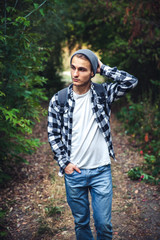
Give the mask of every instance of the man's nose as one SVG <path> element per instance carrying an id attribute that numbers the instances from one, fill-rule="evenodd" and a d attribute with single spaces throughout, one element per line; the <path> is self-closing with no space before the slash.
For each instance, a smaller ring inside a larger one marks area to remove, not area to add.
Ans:
<path id="1" fill-rule="evenodd" d="M 79 73 L 78 74 L 78 69 L 75 69 L 74 73 L 74 77 L 77 77 Z"/>

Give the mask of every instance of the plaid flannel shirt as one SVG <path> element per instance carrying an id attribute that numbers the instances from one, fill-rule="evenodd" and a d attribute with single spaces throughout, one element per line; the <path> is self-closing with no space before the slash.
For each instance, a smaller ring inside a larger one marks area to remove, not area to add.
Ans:
<path id="1" fill-rule="evenodd" d="M 92 109 L 94 113 L 95 119 L 107 143 L 109 151 L 110 157 L 115 158 L 113 147 L 110 127 L 110 123 L 111 103 L 118 99 L 124 95 L 130 90 L 136 86 L 138 82 L 137 78 L 124 71 L 119 71 L 116 67 L 112 68 L 106 65 L 102 65 L 100 74 L 107 77 L 112 79 L 114 81 L 110 83 L 107 82 L 103 83 L 105 94 L 105 99 L 97 95 L 92 82 L 91 83 L 91 89 L 92 95 L 91 99 Z M 52 150 L 54 154 L 54 158 L 58 163 L 60 167 L 59 175 L 62 176 L 65 168 L 70 162 L 71 149 L 72 135 L 73 111 L 74 111 L 75 101 L 73 97 L 73 93 L 72 84 L 68 88 L 68 100 L 66 104 L 62 110 L 60 106 L 58 100 L 58 92 L 53 96 L 50 101 L 48 111 L 48 139 Z"/>

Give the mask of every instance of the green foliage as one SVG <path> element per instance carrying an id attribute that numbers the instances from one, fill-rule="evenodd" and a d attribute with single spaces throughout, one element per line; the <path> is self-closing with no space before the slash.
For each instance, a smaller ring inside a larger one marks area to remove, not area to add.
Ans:
<path id="1" fill-rule="evenodd" d="M 140 98 L 143 99 L 143 95 L 149 95 L 150 90 L 154 92 L 152 101 L 155 102 L 157 97 L 159 96 L 159 91 L 157 87 L 157 81 L 160 77 L 160 48 L 159 44 L 160 40 L 159 17 L 160 1 L 148 1 L 144 0 L 140 1 L 126 1 L 122 0 L 120 1 L 92 0 L 87 1 L 83 0 L 74 2 L 67 0 L 68 4 L 68 10 L 69 20 L 65 22 L 68 29 L 66 33 L 68 39 L 68 43 L 71 50 L 75 46 L 81 47 L 84 42 L 92 49 L 99 52 L 102 62 L 109 65 L 114 66 L 127 71 L 134 75 L 139 79 L 139 83 L 133 93 Z M 137 101 L 136 97 L 133 98 Z"/>
<path id="2" fill-rule="evenodd" d="M 52 1 L 47 1 L 43 7 L 43 15 L 40 8 L 38 12 L 37 10 L 33 17 L 34 20 L 33 27 L 32 31 L 36 32 L 40 35 L 40 39 L 39 43 L 42 47 L 42 48 L 46 50 L 46 54 L 47 58 L 44 62 L 45 65 L 43 70 L 39 72 L 41 77 L 42 76 L 48 79 L 46 84 L 44 84 L 44 88 L 46 89 L 46 93 L 49 98 L 56 92 L 65 86 L 64 85 L 64 84 L 61 80 L 61 73 L 63 68 L 62 63 L 62 55 L 63 51 L 62 50 L 65 39 L 65 22 L 64 18 L 66 14 L 65 1 L 60 1 L 50 0 Z M 38 3 L 34 4 L 35 8 L 38 8 Z M 37 16 L 39 20 L 38 25 L 37 24 Z M 42 17 L 39 16 L 42 15 Z"/>
<path id="3" fill-rule="evenodd" d="M 6 227 L 3 227 L 4 225 L 6 215 L 6 211 L 1 208 L 0 209 L 0 239 L 1 239 L 5 238 L 8 234 L 8 230 L 4 228 Z"/>
<path id="4" fill-rule="evenodd" d="M 4 173 L 4 172 L 1 168 L 0 171 L 0 185 L 4 183 L 5 182 L 7 182 L 11 180 L 11 178 L 8 174 Z"/>
<path id="5" fill-rule="evenodd" d="M 32 139 L 30 136 L 36 120 L 39 120 L 39 115 L 42 109 L 41 105 L 41 101 L 47 100 L 43 86 L 46 82 L 45 78 L 39 75 L 39 71 L 43 71 L 44 67 L 43 61 L 46 61 L 46 51 L 40 48 L 38 43 L 39 41 L 39 35 L 35 33 L 30 32 L 30 21 L 24 17 L 18 16 L 16 11 L 13 7 L 4 8 L 5 14 L 10 16 L 9 18 L 5 16 L 0 19 L 4 30 L 0 32 L 0 89 L 1 87 L 0 96 L 0 156 L 1 160 L 0 165 L 0 182 L 9 179 L 5 172 L 7 171 L 10 164 L 15 163 L 23 162 L 27 163 L 23 156 L 26 154 L 31 154 L 36 148 L 40 146 L 40 143 L 38 139 Z"/>
<path id="6" fill-rule="evenodd" d="M 140 167 L 136 167 L 132 168 L 132 169 L 128 171 L 128 176 L 133 180 L 138 180 L 142 181 L 142 180 L 146 182 L 155 182 L 155 178 L 152 176 L 145 173 L 144 172 Z"/>
<path id="7" fill-rule="evenodd" d="M 51 174 L 49 174 L 49 178 L 51 182 L 52 185 L 55 181 L 55 174 L 53 173 Z"/>
<path id="8" fill-rule="evenodd" d="M 142 177 L 140 176 L 143 176 L 143 172 L 141 168 L 139 167 L 136 167 L 132 168 L 132 169 L 128 171 L 128 176 L 133 180 L 138 180 Z"/>
<path id="9" fill-rule="evenodd" d="M 45 213 L 46 213 L 48 217 L 55 217 L 55 215 L 61 215 L 61 214 L 63 211 L 63 209 L 59 207 L 55 206 L 48 206 L 46 207 L 45 208 Z"/>
<path id="10" fill-rule="evenodd" d="M 41 72 L 41 76 L 42 76 L 48 79 L 47 83 L 44 86 L 46 90 L 47 94 L 48 97 L 51 98 L 55 92 L 56 92 L 64 87 L 64 83 L 61 80 L 60 71 L 62 71 L 62 61 L 60 57 L 61 55 L 61 45 L 60 47 L 58 43 L 56 48 L 49 48 L 48 51 L 49 55 L 48 59 L 46 63 L 46 67 L 45 67 L 44 71 Z"/>
<path id="11" fill-rule="evenodd" d="M 160 118 L 159 103 L 158 99 L 156 104 L 152 104 L 150 100 L 146 98 L 143 102 L 137 103 L 133 103 L 133 102 L 128 94 L 127 98 L 128 102 L 128 107 L 123 107 L 117 115 L 118 119 L 122 122 L 127 134 L 131 135 L 133 141 L 140 146 L 140 154 L 144 156 L 144 160 L 143 170 L 149 175 L 151 175 L 151 178 L 147 177 L 151 180 L 153 176 L 155 179 L 159 179 L 160 169 L 160 138 L 159 140 L 160 132 Z M 130 178 L 132 175 L 138 177 L 142 174 L 139 170 L 135 169 L 137 172 L 131 171 L 129 174 Z M 143 173 L 144 176 L 146 175 Z M 144 180 L 147 178 L 145 177 Z"/>
<path id="12" fill-rule="evenodd" d="M 40 218 L 39 221 L 38 235 L 42 235 L 46 233 L 50 235 L 53 235 L 53 233 L 47 222 L 42 218 Z"/>
<path id="13" fill-rule="evenodd" d="M 1 162 L 0 163 L 0 182 L 6 181 L 10 177 L 5 173 L 13 171 L 10 164 L 23 162 L 27 163 L 24 158 L 25 154 L 32 154 L 40 144 L 39 139 L 32 139 L 30 136 L 36 121 L 39 121 L 39 115 L 43 110 L 40 103 L 47 100 L 46 95 L 51 96 L 58 90 L 64 86 L 59 74 L 62 70 L 62 49 L 65 38 L 65 28 L 64 19 L 66 16 L 66 3 L 62 1 L 57 1 L 53 0 L 49 1 L 46 0 L 33 2 L 32 0 L 16 1 L 7 0 L 0 3 L 1 28 L 0 33 L 0 149 L 3 149 L 0 153 Z"/>

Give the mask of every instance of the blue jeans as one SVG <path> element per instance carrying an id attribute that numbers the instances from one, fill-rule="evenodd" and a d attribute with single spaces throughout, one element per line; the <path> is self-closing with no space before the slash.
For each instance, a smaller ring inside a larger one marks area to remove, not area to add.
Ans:
<path id="1" fill-rule="evenodd" d="M 75 228 L 76 236 L 77 240 L 94 240 L 90 227 L 90 212 L 88 194 L 90 190 L 92 200 L 92 204 L 94 221 L 97 234 L 97 240 L 111 240 L 112 238 L 111 210 L 112 206 L 112 186 L 111 165 L 106 165 L 108 166 L 99 167 L 95 169 L 81 169 L 81 174 L 75 171 L 71 174 L 65 174 L 65 180 L 66 192 L 67 200 L 73 214 L 75 222 Z"/>

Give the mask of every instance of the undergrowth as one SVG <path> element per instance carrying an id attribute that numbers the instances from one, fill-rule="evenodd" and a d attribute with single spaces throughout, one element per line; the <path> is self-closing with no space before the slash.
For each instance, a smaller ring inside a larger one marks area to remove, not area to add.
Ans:
<path id="1" fill-rule="evenodd" d="M 148 182 L 152 182 L 156 183 L 160 182 L 160 137 L 159 139 L 160 133 L 160 114 L 159 107 L 160 107 L 158 99 L 156 103 L 152 104 L 150 98 L 146 98 L 142 101 L 138 103 L 134 103 L 131 99 L 130 95 L 127 95 L 127 107 L 123 107 L 117 114 L 117 118 L 121 121 L 123 126 L 125 129 L 125 133 L 131 137 L 132 142 L 136 142 L 136 145 L 138 145 L 140 155 L 144 157 L 144 161 L 142 166 L 137 166 L 129 170 L 128 175 L 132 180 L 142 180 Z"/>

